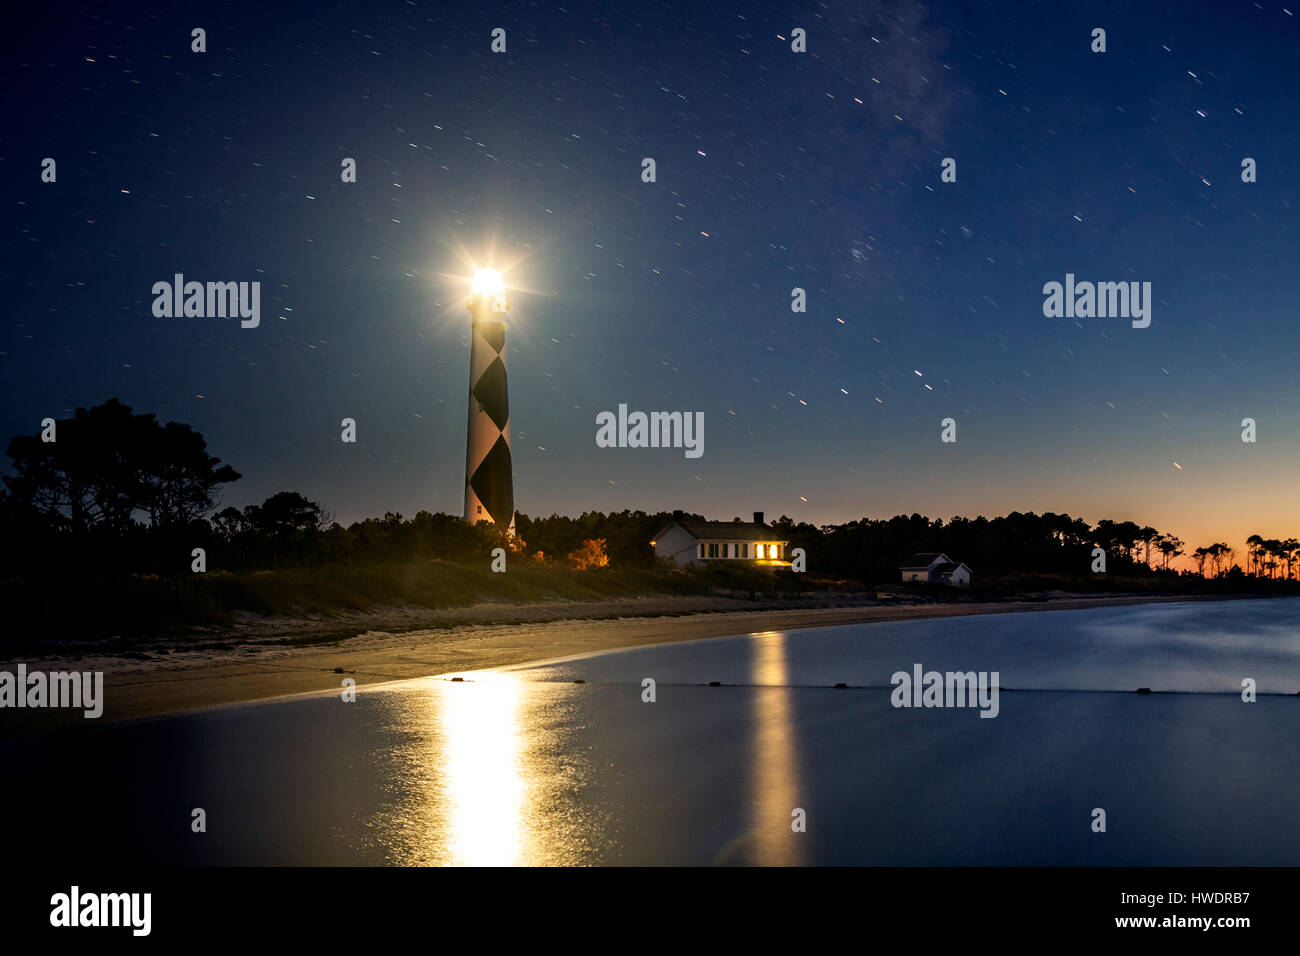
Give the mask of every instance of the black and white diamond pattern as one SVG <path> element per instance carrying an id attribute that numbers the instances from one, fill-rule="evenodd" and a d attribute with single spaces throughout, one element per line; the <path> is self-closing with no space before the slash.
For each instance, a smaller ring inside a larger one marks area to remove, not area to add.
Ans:
<path id="1" fill-rule="evenodd" d="M 479 296 L 470 300 L 470 310 L 473 317 L 467 443 L 465 518 L 472 523 L 482 520 L 508 525 L 513 532 L 514 511 L 512 465 L 510 443 L 508 389 L 504 350 L 505 340 L 505 324 L 487 296 Z"/>

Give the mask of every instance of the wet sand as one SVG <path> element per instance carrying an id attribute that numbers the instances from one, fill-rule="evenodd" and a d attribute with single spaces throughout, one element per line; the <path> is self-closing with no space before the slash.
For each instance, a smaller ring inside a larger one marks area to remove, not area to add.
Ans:
<path id="1" fill-rule="evenodd" d="M 344 678 L 353 678 L 358 686 L 453 672 L 494 668 L 616 649 L 752 633 L 871 622 L 1206 600 L 1188 596 L 1115 596 L 1018 602 L 891 605 L 868 604 L 834 607 L 769 606 L 755 611 L 753 602 L 727 598 L 654 597 L 600 602 L 549 602 L 533 605 L 483 605 L 440 612 L 421 609 L 397 609 L 333 619 L 251 619 L 241 626 L 196 637 L 137 646 L 127 654 L 107 654 L 93 645 L 69 647 L 57 656 L 24 658 L 29 670 L 104 671 L 105 713 L 97 720 L 86 720 L 78 710 L 0 710 L 0 738 L 304 693 L 341 690 Z M 0 666 L 11 670 L 17 659 Z"/>

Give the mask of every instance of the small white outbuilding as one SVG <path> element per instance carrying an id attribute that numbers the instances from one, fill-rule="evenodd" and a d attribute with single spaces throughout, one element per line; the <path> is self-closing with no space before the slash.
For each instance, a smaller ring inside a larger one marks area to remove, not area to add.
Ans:
<path id="1" fill-rule="evenodd" d="M 900 568 L 903 583 L 935 583 L 955 587 L 970 588 L 972 571 L 964 562 L 955 562 L 944 553 L 918 553 L 910 556 Z"/>

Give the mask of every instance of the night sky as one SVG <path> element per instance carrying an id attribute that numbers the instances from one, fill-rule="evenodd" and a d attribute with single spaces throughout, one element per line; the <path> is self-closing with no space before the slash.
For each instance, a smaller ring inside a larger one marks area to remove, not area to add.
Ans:
<path id="1" fill-rule="evenodd" d="M 1299 18 L 1276 3 L 813 3 L 295 4 L 84 4 L 16 15 L 6 26 L 0 77 L 6 319 L 0 332 L 0 438 L 116 396 L 137 410 L 192 424 L 243 477 L 223 493 L 237 507 L 290 488 L 322 503 L 345 523 L 391 512 L 462 510 L 470 324 L 463 302 L 473 265 L 505 268 L 513 302 L 508 336 L 516 507 L 527 514 L 682 508 L 724 520 L 756 510 L 819 523 L 918 511 L 935 517 L 1051 510 L 1151 524 L 1197 545 L 1300 534 L 1300 328 L 1296 308 Z M 597 449 L 595 415 L 622 403 L 633 409 L 705 412 L 704 457 L 688 460 L 679 449 Z M 261 326 L 244 330 L 236 319 L 153 317 L 151 286 L 180 272 L 189 280 L 262 282 Z M 1043 283 L 1077 280 L 1152 282 L 1151 327 L 1135 330 L 1125 318 L 1044 318 Z M 957 419 L 957 443 L 940 443 L 940 419 Z M 341 418 L 356 418 L 358 443 L 340 442 Z M 1257 419 L 1258 444 L 1242 443 L 1240 420 Z M 190 52 L 192 27 L 206 29 L 208 53 Z M 358 182 L 339 181 L 344 157 L 357 159 Z M 1092 28 L 1107 30 L 1107 53 L 1090 52 Z M 957 183 L 940 182 L 942 158 L 957 160 Z M 807 289 L 807 313 L 790 311 L 792 288 Z M 641 158 L 656 159 L 657 183 L 641 182 Z M 1258 182 L 1241 182 L 1242 158 L 1257 160 Z M 505 28 L 508 53 L 490 52 L 493 28 Z M 57 160 L 57 183 L 40 182 L 45 156 Z M 793 28 L 806 29 L 808 53 L 791 52 Z"/>

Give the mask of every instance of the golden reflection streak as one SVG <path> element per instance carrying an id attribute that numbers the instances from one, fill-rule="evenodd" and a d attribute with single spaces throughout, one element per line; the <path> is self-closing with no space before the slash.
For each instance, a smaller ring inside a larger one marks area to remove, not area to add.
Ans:
<path id="1" fill-rule="evenodd" d="M 753 830 L 756 863 L 760 865 L 796 865 L 804 861 L 803 834 L 792 832 L 793 810 L 801 806 L 799 773 L 794 741 L 792 692 L 789 686 L 786 635 L 778 631 L 754 634 L 753 683 L 759 688 L 754 696 L 755 704 L 754 770 L 753 791 L 755 798 Z"/>
<path id="2" fill-rule="evenodd" d="M 461 683 L 448 683 L 438 696 L 442 710 L 437 719 L 443 743 L 441 757 L 444 786 L 443 814 L 447 864 L 469 866 L 514 866 L 528 862 L 531 841 L 523 819 L 529 792 L 522 764 L 523 743 L 521 732 L 522 690 L 519 679 L 507 673 L 479 673 Z"/>

